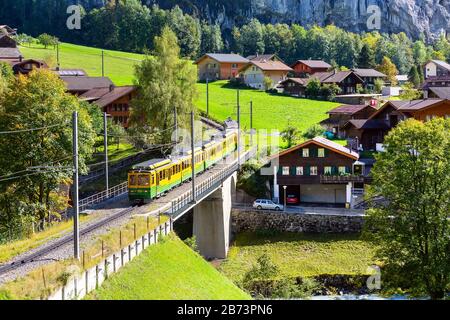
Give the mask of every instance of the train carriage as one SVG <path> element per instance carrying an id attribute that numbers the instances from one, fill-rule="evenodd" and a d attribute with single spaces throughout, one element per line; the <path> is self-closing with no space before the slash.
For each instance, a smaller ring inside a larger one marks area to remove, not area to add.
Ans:
<path id="1" fill-rule="evenodd" d="M 192 178 L 192 152 L 188 151 L 182 156 L 170 159 L 155 159 L 133 166 L 128 175 L 128 188 L 129 200 L 132 202 L 148 202 L 160 196 L 188 180 Z M 219 139 L 215 139 L 194 150 L 195 154 L 194 159 L 195 174 L 199 174 L 203 172 L 231 154 L 237 149 L 237 131 L 229 132 Z"/>

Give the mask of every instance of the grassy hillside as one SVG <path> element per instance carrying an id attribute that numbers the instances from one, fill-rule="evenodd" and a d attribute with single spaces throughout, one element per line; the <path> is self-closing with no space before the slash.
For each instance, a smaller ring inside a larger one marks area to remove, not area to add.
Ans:
<path id="1" fill-rule="evenodd" d="M 250 101 L 253 101 L 253 127 L 257 129 L 276 129 L 283 130 L 289 122 L 303 132 L 312 125 L 317 123 L 327 118 L 327 112 L 340 104 L 324 101 L 319 101 L 278 95 L 274 95 L 258 90 L 246 89 L 240 91 L 240 99 L 242 123 L 244 128 L 249 128 L 250 124 Z M 236 117 L 236 98 L 237 96 L 236 89 L 230 87 L 226 81 L 218 81 L 209 84 L 209 93 L 210 101 L 209 105 L 210 115 L 215 119 L 223 120 L 230 116 Z M 206 111 L 206 83 L 198 84 L 199 95 L 196 104 L 201 110 Z"/>
<path id="2" fill-rule="evenodd" d="M 79 68 L 83 69 L 91 76 L 101 76 L 102 71 L 101 66 L 101 49 L 82 46 L 65 43 L 61 43 L 59 50 L 61 68 Z M 105 50 L 105 75 L 111 78 L 116 85 L 128 85 L 133 83 L 134 73 L 134 65 L 143 59 L 145 55 L 117 51 Z M 22 46 L 20 49 L 25 58 L 30 58 L 41 59 L 50 62 L 55 66 L 57 53 L 56 48 L 50 47 L 46 49 L 42 46 L 38 44 L 34 44 L 30 47 Z"/>
<path id="3" fill-rule="evenodd" d="M 133 262 L 126 266 L 117 274 L 105 282 L 100 289 L 89 295 L 88 299 L 105 300 L 190 300 L 221 300 L 251 299 L 248 295 L 242 291 L 207 262 L 183 243 L 180 239 L 174 236 L 170 236 L 158 244 L 151 247 L 138 257 Z"/>
<path id="4" fill-rule="evenodd" d="M 336 274 L 355 275 L 367 273 L 367 267 L 374 264 L 374 246 L 370 243 L 361 239 L 356 235 L 336 235 L 328 234 L 320 235 L 293 233 L 285 233 L 267 234 L 246 232 L 238 235 L 234 244 L 230 250 L 228 259 L 220 266 L 220 270 L 233 281 L 240 281 L 245 272 L 250 269 L 259 257 L 265 253 L 269 255 L 273 262 L 280 267 L 282 277 L 309 277 L 324 274 Z"/>

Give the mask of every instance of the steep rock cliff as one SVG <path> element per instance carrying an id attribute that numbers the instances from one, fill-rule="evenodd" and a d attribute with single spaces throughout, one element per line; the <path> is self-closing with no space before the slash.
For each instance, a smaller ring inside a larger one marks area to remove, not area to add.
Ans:
<path id="1" fill-rule="evenodd" d="M 244 23 L 255 16 L 264 22 L 275 22 L 298 23 L 304 26 L 310 26 L 315 24 L 324 25 L 331 23 L 350 31 L 359 32 L 368 31 L 367 20 L 370 15 L 366 12 L 369 5 L 376 5 L 380 8 L 381 18 L 381 32 L 398 32 L 403 31 L 415 39 L 422 33 L 431 37 L 435 37 L 444 31 L 450 30 L 450 0 L 177 0 L 149 0 L 144 3 L 151 4 L 155 3 L 164 8 L 169 8 L 177 4 L 185 10 L 222 25 L 223 28 L 230 28 L 234 25 Z"/>

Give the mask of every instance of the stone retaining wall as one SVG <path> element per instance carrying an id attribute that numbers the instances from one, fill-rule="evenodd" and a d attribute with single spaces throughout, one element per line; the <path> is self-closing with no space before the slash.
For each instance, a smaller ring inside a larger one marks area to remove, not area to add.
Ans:
<path id="1" fill-rule="evenodd" d="M 282 232 L 329 233 L 361 233 L 364 221 L 364 217 L 360 216 L 344 215 L 314 214 L 290 214 L 281 212 L 260 211 L 252 210 L 232 209 L 232 232 L 237 233 L 247 231 L 268 230 Z"/>

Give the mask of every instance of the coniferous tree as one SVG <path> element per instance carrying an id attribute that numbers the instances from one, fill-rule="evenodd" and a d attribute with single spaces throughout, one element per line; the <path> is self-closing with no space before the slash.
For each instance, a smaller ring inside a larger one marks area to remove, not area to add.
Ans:
<path id="1" fill-rule="evenodd" d="M 370 46 L 366 43 L 363 46 L 359 55 L 358 62 L 358 67 L 361 68 L 373 68 L 376 66 L 374 53 Z"/>

